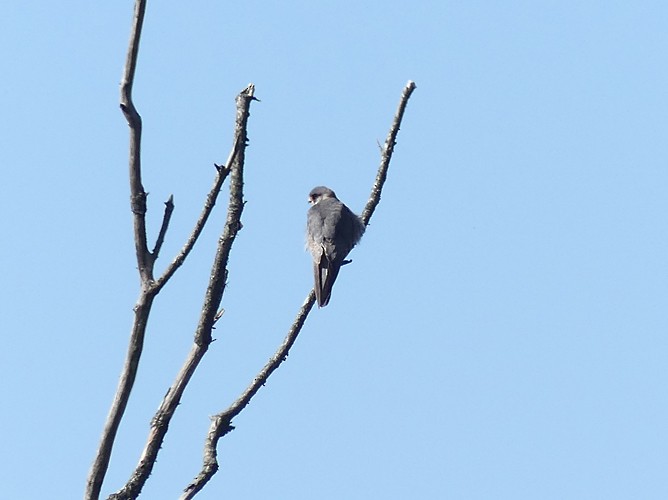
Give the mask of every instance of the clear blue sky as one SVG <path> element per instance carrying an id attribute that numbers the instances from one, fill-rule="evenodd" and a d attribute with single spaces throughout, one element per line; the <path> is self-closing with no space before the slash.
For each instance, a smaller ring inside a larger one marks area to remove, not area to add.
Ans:
<path id="1" fill-rule="evenodd" d="M 531 1 L 212 2 L 152 1 L 148 5 L 134 97 L 144 120 L 143 162 L 152 240 L 159 226 L 163 201 L 173 192 L 176 208 L 158 270 L 180 249 L 214 177 L 213 162 L 224 163 L 230 149 L 235 95 L 251 81 L 261 102 L 253 104 L 247 156 L 244 225 L 232 253 L 224 316 L 213 344 L 184 397 L 142 499 L 174 499 L 199 469 L 209 416 L 227 407 L 276 349 L 312 284 L 310 261 L 303 244 L 307 192 L 315 185 L 327 184 L 356 212 L 365 204 L 379 161 L 378 141 L 384 141 L 403 86 L 410 78 L 419 85 L 408 107 L 382 200 L 363 240 L 337 282 L 329 307 L 313 311 L 289 358 L 235 423 L 237 429 L 219 444 L 221 470 L 198 498 L 370 499 L 668 499 L 668 148 L 668 6 L 665 2 Z M 118 108 L 118 88 L 130 28 L 132 2 L 6 2 L 0 17 L 3 111 L 0 134 L 2 245 L 0 384 L 0 475 L 6 499 L 80 498 L 124 358 L 137 288 L 127 184 L 127 127 Z M 138 381 L 120 432 L 103 493 L 121 488 L 137 462 L 151 418 L 190 348 L 214 247 L 225 217 L 221 202 L 194 254 L 156 301 Z"/>

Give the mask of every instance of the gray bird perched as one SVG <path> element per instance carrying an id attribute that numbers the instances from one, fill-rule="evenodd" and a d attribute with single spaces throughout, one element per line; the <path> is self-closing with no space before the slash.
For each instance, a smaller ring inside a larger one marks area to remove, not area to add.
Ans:
<path id="1" fill-rule="evenodd" d="M 312 189 L 309 195 L 309 202 L 311 206 L 307 214 L 307 246 L 313 258 L 313 264 L 315 283 L 315 293 L 319 307 L 325 307 L 329 302 L 333 285 L 338 275 L 341 266 L 346 263 L 345 258 L 352 249 L 359 241 L 365 231 L 365 227 L 360 218 L 338 199 L 332 190 L 323 186 L 319 186 Z"/>

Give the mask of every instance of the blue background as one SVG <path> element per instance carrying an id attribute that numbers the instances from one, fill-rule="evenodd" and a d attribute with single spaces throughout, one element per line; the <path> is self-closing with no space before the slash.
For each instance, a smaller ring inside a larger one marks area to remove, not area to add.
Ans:
<path id="1" fill-rule="evenodd" d="M 668 499 L 668 363 L 668 155 L 666 145 L 668 129 L 668 5 L 664 2 L 567 1 L 251 2 L 148 2 L 134 96 L 144 120 L 143 162 L 151 242 L 159 229 L 163 203 L 173 192 L 177 208 L 156 270 L 160 272 L 185 241 L 214 177 L 213 162 L 224 163 L 231 145 L 235 95 L 251 81 L 257 86 L 249 128 L 244 225 L 231 254 L 229 284 L 215 341 L 185 393 L 142 499 L 176 498 L 199 469 L 209 417 L 232 403 L 278 346 L 313 283 L 303 237 L 308 192 L 314 185 L 327 184 L 356 212 L 367 200 L 400 91 L 410 78 L 418 87 L 409 103 L 382 200 L 361 243 L 339 277 L 329 307 L 312 312 L 289 358 L 234 423 L 238 428 L 219 443 L 221 470 L 197 498 L 384 499 L 427 498 L 480 499 Z M 3 111 L 0 132 L 2 243 L 0 386 L 0 474 L 6 498 L 80 498 L 122 366 L 138 287 L 127 188 L 128 128 L 118 108 L 118 84 L 125 59 L 133 2 L 7 2 L 0 17 Z M 192 256 L 156 300 L 138 379 L 117 441 L 103 494 L 118 490 L 135 467 L 153 415 L 190 348 L 227 197 L 227 188 Z"/>

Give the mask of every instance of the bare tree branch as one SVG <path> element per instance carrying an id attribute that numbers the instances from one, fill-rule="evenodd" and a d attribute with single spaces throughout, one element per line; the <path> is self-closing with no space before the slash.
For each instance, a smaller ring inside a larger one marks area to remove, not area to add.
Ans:
<path id="1" fill-rule="evenodd" d="M 213 416 L 205 442 L 202 468 L 199 473 L 189 485 L 185 488 L 180 500 L 190 500 L 200 491 L 219 469 L 217 458 L 217 446 L 219 440 L 233 430 L 232 420 L 244 409 L 259 390 L 267 381 L 269 377 L 287 357 L 290 349 L 294 344 L 315 301 L 315 292 L 311 290 L 295 319 L 281 345 L 243 393 L 233 404 L 224 411 Z M 371 195 L 363 211 L 362 221 L 367 225 L 380 199 L 397 136 L 408 100 L 416 87 L 415 82 L 409 81 L 403 90 L 400 102 L 387 138 L 381 153 L 381 163 L 372 190 Z"/>
<path id="2" fill-rule="evenodd" d="M 204 300 L 204 304 L 199 323 L 194 335 L 194 344 L 174 382 L 167 392 L 151 423 L 148 439 L 137 466 L 130 479 L 120 491 L 109 496 L 110 500 L 129 500 L 137 498 L 151 472 L 173 416 L 189 381 L 212 341 L 212 330 L 217 317 L 221 300 L 225 289 L 229 256 L 232 245 L 239 231 L 242 227 L 241 218 L 243 207 L 243 172 L 247 139 L 247 125 L 251 100 L 254 100 L 254 85 L 251 84 L 237 96 L 237 112 L 234 144 L 237 145 L 230 169 L 230 195 L 227 218 L 218 246 Z"/>
<path id="3" fill-rule="evenodd" d="M 132 95 L 140 40 L 146 4 L 146 0 L 136 0 L 134 19 L 125 67 L 121 85 L 121 94 L 120 105 L 130 128 L 130 159 L 129 163 L 130 171 L 131 208 L 133 215 L 136 253 L 139 271 L 142 284 L 147 284 L 152 281 L 153 265 L 154 258 L 148 250 L 145 217 L 147 209 L 146 202 L 147 194 L 144 189 L 141 176 L 141 146 L 142 120 L 133 102 Z"/>
<path id="4" fill-rule="evenodd" d="M 234 143 L 227 162 L 223 165 L 215 165 L 217 172 L 213 185 L 206 198 L 204 206 L 191 234 L 181 250 L 163 273 L 162 276 L 155 281 L 154 285 L 159 291 L 183 263 L 194 246 L 202 231 L 214 207 L 221 189 L 222 185 L 230 172 L 230 166 L 235 159 L 240 146 L 235 139 Z"/>
<path id="5" fill-rule="evenodd" d="M 152 252 L 148 249 L 146 225 L 147 195 L 142 183 L 141 166 L 141 144 L 142 120 L 132 99 L 132 93 L 146 4 L 146 0 L 136 0 L 130 39 L 121 86 L 120 106 L 130 128 L 129 162 L 130 198 L 133 220 L 135 248 L 141 289 L 134 310 L 135 315 L 125 361 L 116 393 L 107 418 L 95 459 L 88 476 L 85 496 L 85 500 L 98 500 L 109 463 L 114 441 L 134 384 L 141 355 L 149 316 L 155 297 L 188 256 L 208 220 L 224 181 L 230 175 L 230 196 L 226 222 L 219 241 L 199 323 L 194 335 L 194 344 L 174 382 L 167 392 L 151 423 L 149 435 L 137 467 L 123 488 L 108 498 L 113 499 L 134 499 L 139 495 L 152 470 L 170 423 L 187 385 L 212 341 L 212 328 L 223 312 L 220 306 L 226 285 L 228 260 L 232 245 L 240 229 L 243 209 L 243 173 L 250 103 L 254 99 L 254 88 L 252 84 L 238 95 L 235 134 L 232 150 L 225 166 L 216 166 L 218 171 L 201 213 L 186 243 L 158 280 L 154 282 L 154 265 L 165 239 L 174 207 L 172 196 L 166 203 L 161 227 Z M 314 303 L 314 293 L 311 291 L 281 346 L 241 396 L 224 412 L 214 416 L 206 442 L 202 472 L 186 490 L 182 498 L 192 498 L 218 470 L 217 449 L 218 440 L 233 429 L 232 421 L 246 406 L 273 372 L 286 358 L 300 331 Z M 398 111 L 382 152 L 381 165 L 369 200 L 362 215 L 362 219 L 366 226 L 380 200 L 380 196 L 406 103 L 415 87 L 410 81 L 404 90 Z"/>
<path id="6" fill-rule="evenodd" d="M 126 62 L 122 79 L 120 105 L 130 128 L 130 150 L 129 169 L 131 200 L 131 209 L 133 214 L 135 247 L 141 286 L 140 296 L 134 308 L 135 316 L 125 362 L 116 393 L 105 424 L 96 456 L 88 476 L 85 496 L 85 500 L 97 500 L 108 466 L 114 441 L 134 383 L 143 346 L 145 332 L 149 314 L 155 294 L 151 291 L 154 257 L 148 250 L 145 219 L 146 209 L 146 193 L 142 185 L 140 153 L 142 122 L 132 100 L 132 93 L 140 39 L 146 4 L 145 0 L 136 0 L 135 8 Z"/>
<path id="7" fill-rule="evenodd" d="M 380 201 L 382 189 L 386 179 L 387 173 L 396 142 L 396 139 L 408 100 L 416 87 L 414 81 L 409 81 L 404 88 L 394 119 L 386 140 L 381 151 L 381 161 L 377 175 L 375 180 L 370 197 L 361 215 L 362 222 L 367 226 L 372 215 Z"/>
<path id="8" fill-rule="evenodd" d="M 169 225 L 174 208 L 173 195 L 171 195 L 165 203 L 165 209 L 161 226 L 158 237 L 156 243 L 152 252 L 154 259 L 157 259 L 160 251 L 164 242 L 165 235 Z"/>
<path id="9" fill-rule="evenodd" d="M 192 248 L 203 228 L 214 205 L 222 184 L 230 171 L 230 164 L 237 158 L 240 147 L 239 137 L 235 137 L 235 142 L 226 167 L 217 167 L 218 172 L 212 190 L 207 198 L 204 209 L 188 241 L 157 283 L 153 281 L 154 264 L 162 247 L 174 207 L 172 197 L 166 202 L 162 225 L 152 253 L 148 248 L 146 227 L 147 195 L 142 184 L 141 165 L 141 143 L 142 121 L 133 101 L 132 93 L 147 0 L 136 0 L 128 50 L 121 85 L 120 106 L 130 128 L 129 163 L 130 194 L 133 219 L 135 248 L 141 288 L 139 297 L 134 308 L 134 319 L 125 361 L 116 392 L 101 437 L 97 452 L 88 476 L 84 498 L 88 500 L 98 500 L 109 462 L 115 438 L 129 400 L 130 394 L 135 381 L 143 347 L 147 324 L 154 298 L 168 280 L 183 262 Z M 245 129 L 243 135 L 245 148 Z"/>
<path id="10" fill-rule="evenodd" d="M 188 500 L 194 497 L 205 485 L 218 470 L 217 453 L 218 440 L 234 429 L 231 422 L 248 404 L 252 398 L 266 382 L 269 377 L 287 357 L 290 349 L 294 343 L 315 301 L 315 293 L 311 291 L 296 317 L 283 342 L 279 348 L 245 391 L 229 408 L 213 417 L 205 443 L 203 466 L 198 476 L 185 489 L 179 500 Z"/>

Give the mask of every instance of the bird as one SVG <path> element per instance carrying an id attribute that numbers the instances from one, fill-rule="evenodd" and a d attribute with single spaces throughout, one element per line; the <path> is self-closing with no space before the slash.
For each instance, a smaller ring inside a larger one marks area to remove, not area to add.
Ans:
<path id="1" fill-rule="evenodd" d="M 319 307 L 324 307 L 329 303 L 333 285 L 339 273 L 341 266 L 350 262 L 345 259 L 354 246 L 359 242 L 365 230 L 365 226 L 359 217 L 338 199 L 334 191 L 324 186 L 319 186 L 312 189 L 309 194 L 309 202 L 311 206 L 307 213 L 307 247 L 313 257 L 313 267 L 315 284 L 314 288 L 317 302 Z"/>

